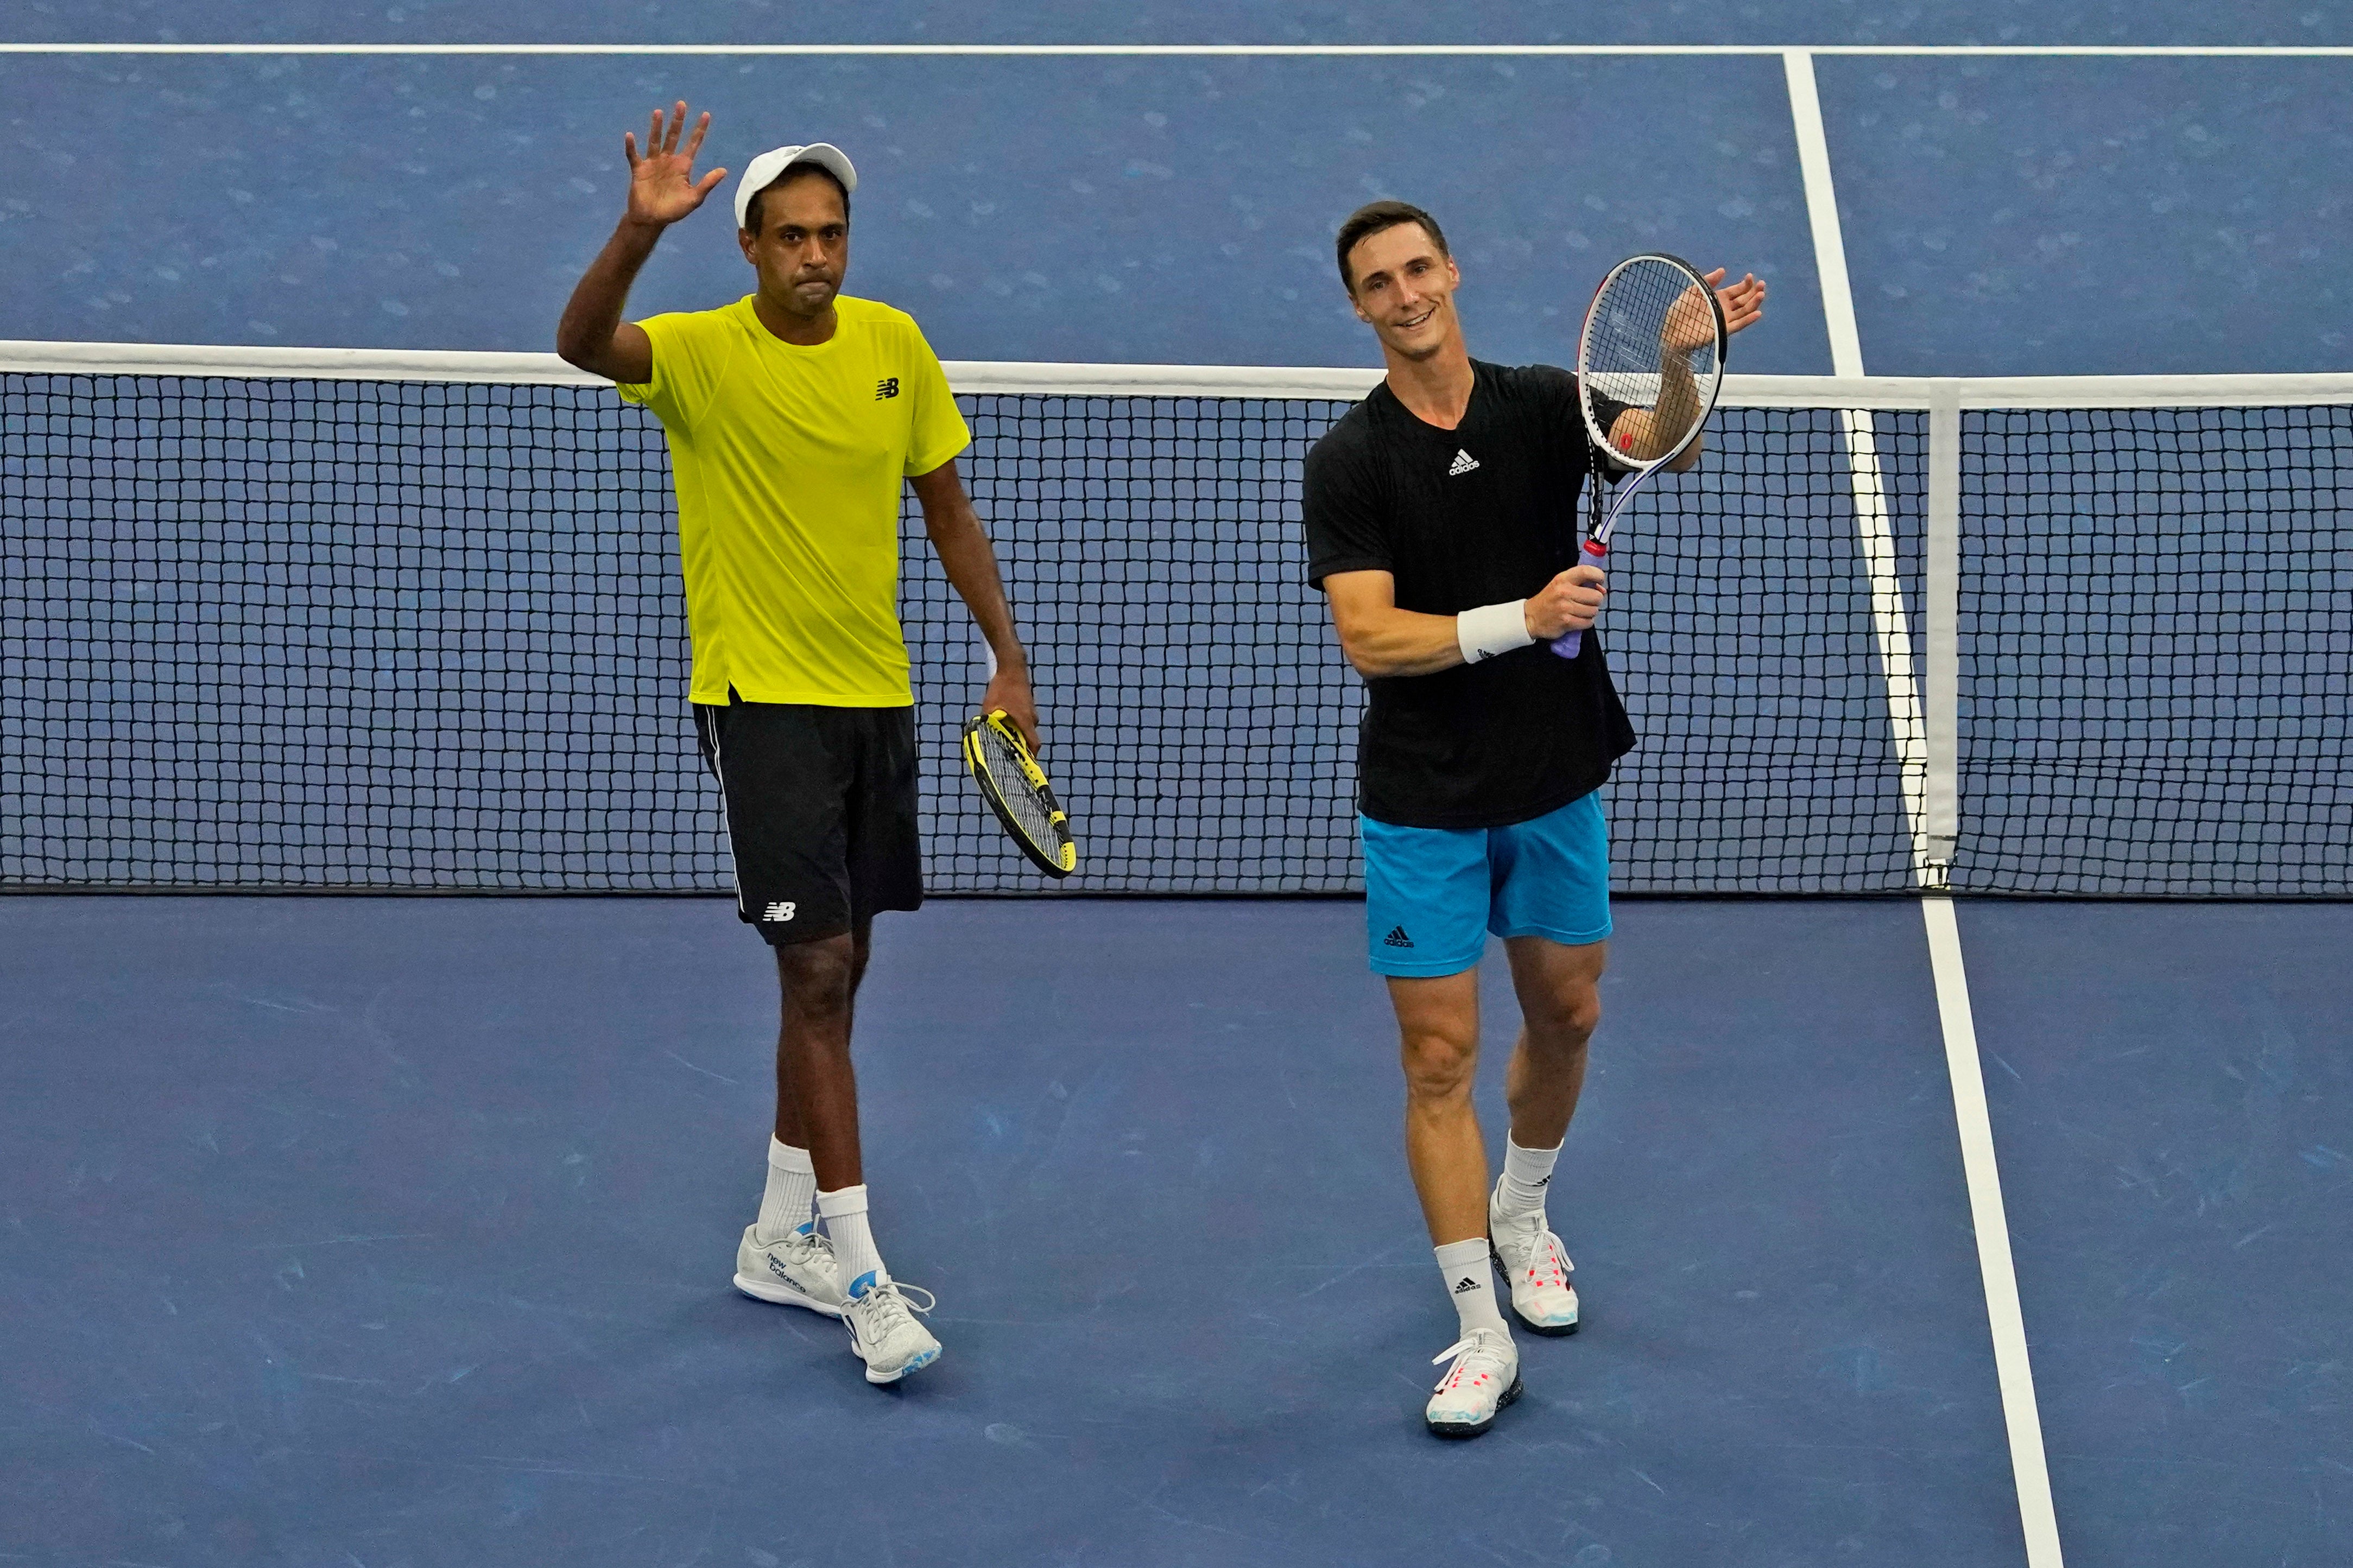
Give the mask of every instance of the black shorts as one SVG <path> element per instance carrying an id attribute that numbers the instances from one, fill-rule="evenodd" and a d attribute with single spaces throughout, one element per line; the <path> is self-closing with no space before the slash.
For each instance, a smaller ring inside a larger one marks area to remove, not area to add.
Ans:
<path id="1" fill-rule="evenodd" d="M 847 708 L 736 701 L 726 707 L 695 705 L 696 730 L 704 759 L 721 785 L 735 870 L 740 916 L 773 945 L 786 945 L 839 935 L 867 923 L 879 910 L 914 910 L 922 904 L 923 888 L 915 737 L 913 708 Z"/>

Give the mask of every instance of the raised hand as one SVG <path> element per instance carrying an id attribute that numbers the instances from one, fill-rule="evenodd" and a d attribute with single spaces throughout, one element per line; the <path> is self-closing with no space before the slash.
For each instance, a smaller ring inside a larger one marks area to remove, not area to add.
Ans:
<path id="1" fill-rule="evenodd" d="M 1724 314 L 1726 333 L 1736 333 L 1761 319 L 1767 290 L 1766 283 L 1746 273 L 1738 283 L 1715 289 Z M 1713 288 L 1725 277 L 1725 269 L 1720 268 L 1706 276 Z"/>
<path id="2" fill-rule="evenodd" d="M 646 152 L 640 156 L 633 134 L 625 132 L 624 144 L 631 173 L 627 215 L 629 221 L 659 227 L 673 223 L 695 211 L 725 177 L 725 168 L 713 169 L 697 181 L 691 175 L 692 163 L 709 127 L 710 114 L 702 113 L 681 149 L 681 134 L 686 131 L 687 105 L 681 100 L 668 117 L 659 109 L 652 112 Z"/>
<path id="3" fill-rule="evenodd" d="M 1704 295 L 1696 287 L 1686 289 L 1669 310 L 1662 330 L 1662 350 L 1671 354 L 1687 355 L 1714 342 L 1715 324 Z M 1738 331 L 1760 319 L 1767 285 L 1747 274 L 1737 283 L 1719 288 L 1726 269 L 1719 268 L 1704 275 L 1722 307 L 1727 334 Z"/>

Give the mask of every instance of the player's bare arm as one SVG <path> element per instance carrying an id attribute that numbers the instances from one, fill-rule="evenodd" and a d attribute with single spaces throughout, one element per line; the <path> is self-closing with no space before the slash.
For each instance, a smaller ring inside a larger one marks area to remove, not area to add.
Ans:
<path id="1" fill-rule="evenodd" d="M 1697 391 L 1689 369 L 1689 357 L 1714 339 L 1714 322 L 1704 298 L 1694 291 L 1670 311 L 1662 345 L 1662 382 L 1657 410 L 1628 409 L 1614 421 L 1609 432 L 1612 448 L 1637 461 L 1653 461 L 1665 447 L 1653 432 L 1687 430 L 1697 404 Z M 1719 268 L 1704 275 L 1723 310 L 1727 334 L 1739 332 L 1761 319 L 1767 286 L 1752 274 L 1729 286 L 1719 286 L 1726 269 Z M 1668 471 L 1684 472 L 1697 465 L 1705 443 L 1704 432 L 1667 467 Z"/>
<path id="2" fill-rule="evenodd" d="M 961 483 L 954 458 L 941 467 L 910 480 L 924 516 L 926 531 L 945 574 L 972 615 L 994 657 L 996 668 L 981 703 L 982 713 L 1003 710 L 1022 732 L 1033 752 L 1040 750 L 1036 707 L 1024 648 L 1018 637 L 993 549 Z"/>
<path id="3" fill-rule="evenodd" d="M 1427 615 L 1399 608 L 1394 604 L 1395 578 L 1389 571 L 1367 570 L 1328 574 L 1323 581 L 1343 650 L 1354 668 L 1367 679 L 1430 674 L 1464 663 L 1456 616 Z M 1531 639 L 1546 641 L 1591 626 L 1607 595 L 1603 572 L 1580 564 L 1556 574 L 1540 593 L 1524 602 L 1525 618 Z"/>
<path id="4" fill-rule="evenodd" d="M 691 166 L 710 126 L 707 111 L 687 131 L 688 107 L 681 100 L 670 113 L 652 111 L 645 152 L 641 156 L 633 133 L 624 132 L 624 149 L 631 174 L 626 210 L 614 233 L 575 287 L 558 325 L 556 345 L 559 355 L 576 367 L 628 385 L 642 384 L 652 377 L 652 345 L 641 329 L 622 318 L 630 287 L 666 227 L 696 211 L 728 174 L 724 168 L 713 169 L 696 180 Z"/>

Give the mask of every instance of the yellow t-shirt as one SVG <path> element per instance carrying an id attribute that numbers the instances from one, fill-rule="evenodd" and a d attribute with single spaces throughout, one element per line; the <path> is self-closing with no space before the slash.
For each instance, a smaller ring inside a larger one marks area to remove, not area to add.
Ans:
<path id="1" fill-rule="evenodd" d="M 663 423 L 671 457 L 692 651 L 691 700 L 724 706 L 731 688 L 745 701 L 850 707 L 905 707 L 913 702 L 904 637 L 896 614 L 900 504 L 905 478 L 934 470 L 965 448 L 971 439 L 938 361 L 910 315 L 879 302 L 838 296 L 835 335 L 819 346 L 787 344 L 760 324 L 750 296 L 718 310 L 659 315 L 638 323 L 653 342 L 653 380 L 617 389 L 623 399 L 647 405 Z"/>

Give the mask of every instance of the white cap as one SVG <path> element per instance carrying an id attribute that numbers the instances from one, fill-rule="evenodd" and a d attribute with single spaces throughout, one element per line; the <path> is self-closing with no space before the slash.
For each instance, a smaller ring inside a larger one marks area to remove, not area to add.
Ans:
<path id="1" fill-rule="evenodd" d="M 775 148 L 755 157 L 745 169 L 735 192 L 734 208 L 739 228 L 744 227 L 750 197 L 770 185 L 791 166 L 797 163 L 810 163 L 826 170 L 840 181 L 846 192 L 856 189 L 857 174 L 849 158 L 837 147 L 825 143 Z"/>

